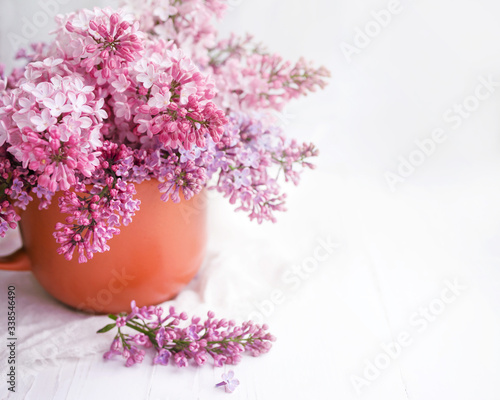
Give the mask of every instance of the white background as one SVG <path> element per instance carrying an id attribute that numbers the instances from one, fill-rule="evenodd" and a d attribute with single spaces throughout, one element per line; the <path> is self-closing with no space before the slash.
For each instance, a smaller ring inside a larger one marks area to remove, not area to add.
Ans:
<path id="1" fill-rule="evenodd" d="M 210 253 L 201 275 L 173 304 L 193 313 L 211 308 L 228 317 L 254 316 L 273 290 L 280 290 L 286 299 L 263 316 L 279 339 L 271 353 L 258 359 L 246 358 L 234 370 L 241 383 L 233 399 L 322 399 L 499 400 L 500 360 L 500 86 L 456 125 L 442 116 L 463 102 L 474 105 L 473 95 L 483 79 L 500 83 L 500 7 L 495 0 L 404 0 L 388 25 L 349 61 L 341 50 L 342 43 L 352 45 L 357 31 L 374 19 L 373 13 L 387 8 L 389 1 L 349 0 L 235 0 L 221 30 L 252 33 L 272 50 L 294 60 L 302 55 L 328 67 L 333 73 L 328 89 L 291 104 L 284 115 L 284 124 L 290 135 L 315 142 L 321 150 L 317 171 L 304 173 L 302 186 L 290 189 L 289 212 L 274 226 L 257 226 L 246 221 L 245 216 L 232 213 L 230 206 L 218 198 L 212 199 Z M 79 333 L 57 343 L 47 368 L 35 377 L 19 377 L 17 399 L 208 399 L 226 396 L 222 391 L 213 388 L 223 370 L 206 367 L 179 371 L 173 367 L 152 367 L 148 358 L 142 366 L 126 369 L 117 363 L 104 363 L 91 344 L 106 345 L 111 338 L 95 338 L 94 328 L 104 324 L 103 318 L 75 316 L 45 295 L 28 273 L 0 273 L 1 285 L 16 284 L 21 301 L 20 326 L 26 333 L 24 354 L 18 356 L 28 364 L 55 332 L 69 322 L 79 327 Z M 35 0 L 2 0 L 0 19 L 0 59 L 9 61 L 13 53 L 7 34 L 21 32 L 23 17 L 30 20 L 40 7 Z M 365 379 L 365 365 L 380 356 L 383 344 L 396 340 L 402 332 L 408 332 L 412 342 L 358 394 L 352 382 L 353 375 Z M 429 139 L 435 129 L 443 129 L 447 138 L 391 191 L 386 176 L 418 149 L 415 142 Z M 283 283 L 282 276 L 312 256 L 320 241 L 329 238 L 339 244 L 333 254 L 295 288 Z M 414 315 L 439 300 L 447 282 L 457 281 L 466 288 L 430 323 L 419 330 Z M 90 1 L 71 1 L 62 11 L 99 3 Z M 0 399 L 8 392 L 0 379 Z M 48 25 L 38 31 L 42 38 L 51 29 Z M 5 309 L 5 298 L 0 298 L 0 306 Z"/>

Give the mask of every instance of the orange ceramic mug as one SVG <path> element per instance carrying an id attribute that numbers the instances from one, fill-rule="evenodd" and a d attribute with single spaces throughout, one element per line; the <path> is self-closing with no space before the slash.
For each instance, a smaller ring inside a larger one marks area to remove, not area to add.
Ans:
<path id="1" fill-rule="evenodd" d="M 111 249 L 107 252 L 94 254 L 93 258 L 86 263 L 78 264 L 78 255 L 74 253 L 73 260 L 69 261 L 57 253 L 58 246 L 53 235 L 55 224 L 64 220 L 66 216 L 59 211 L 58 202 L 55 197 L 48 210 L 38 210 L 38 201 L 33 201 L 21 214 L 20 229 L 24 247 L 12 255 L 0 259 L 0 270 L 31 270 L 40 284 L 54 297 L 63 303 L 80 310 L 95 313 L 115 313 L 130 310 L 130 302 L 135 299 L 138 306 L 157 304 L 172 298 L 196 275 L 203 261 L 206 243 L 206 208 L 201 201 L 203 194 L 193 197 L 190 201 L 182 200 L 179 204 L 161 201 L 157 181 L 152 180 L 136 185 L 137 198 L 141 200 L 140 210 L 136 214 L 131 224 L 120 227 L 121 233 L 113 237 L 108 243 Z"/>

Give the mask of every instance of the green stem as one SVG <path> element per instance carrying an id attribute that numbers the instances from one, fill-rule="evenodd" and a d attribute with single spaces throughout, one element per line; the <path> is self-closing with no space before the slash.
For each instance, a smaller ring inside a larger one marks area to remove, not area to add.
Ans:
<path id="1" fill-rule="evenodd" d="M 132 325 L 131 321 L 130 321 L 126 323 L 126 327 L 127 326 L 137 331 L 146 335 L 151 338 L 151 332 L 146 331 L 135 325 Z M 113 320 L 115 321 L 119 318 L 116 316 L 111 314 L 107 316 Z"/>

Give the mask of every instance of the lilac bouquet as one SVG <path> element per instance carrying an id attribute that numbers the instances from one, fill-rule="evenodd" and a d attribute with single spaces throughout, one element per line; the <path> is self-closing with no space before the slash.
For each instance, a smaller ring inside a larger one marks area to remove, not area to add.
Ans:
<path id="1" fill-rule="evenodd" d="M 189 320 L 186 312 L 178 313 L 172 306 L 166 315 L 161 307 L 151 306 L 137 307 L 135 301 L 132 301 L 130 314 L 108 315 L 114 322 L 107 325 L 96 333 L 104 333 L 117 328 L 117 332 L 108 351 L 104 355 L 104 359 L 110 359 L 119 354 L 126 359 L 125 365 L 129 367 L 137 363 L 142 363 L 146 352 L 144 349 L 153 348 L 155 351 L 154 364 L 166 365 L 171 361 L 179 367 L 186 367 L 191 359 L 199 366 L 203 365 L 212 357 L 215 367 L 221 367 L 226 364 L 238 364 L 241 360 L 242 354 L 246 351 L 255 357 L 268 352 L 276 338 L 267 331 L 267 325 L 259 325 L 249 321 L 239 326 L 232 320 L 216 319 L 214 313 L 209 310 L 208 317 L 203 323 L 199 317 L 192 317 L 190 323 L 182 328 L 181 321 Z M 132 336 L 127 330 L 135 333 Z"/>
<path id="2" fill-rule="evenodd" d="M 18 209 L 24 209 L 37 196 L 40 209 L 46 209 L 56 197 L 61 213 L 66 214 L 55 227 L 54 235 L 59 247 L 58 252 L 70 260 L 77 251 L 79 262 L 86 262 L 95 253 L 109 250 L 108 240 L 120 232 L 119 227 L 130 223 L 140 204 L 134 186 L 146 180 L 156 179 L 161 200 L 177 202 L 190 199 L 205 187 L 213 188 L 259 223 L 266 220 L 275 221 L 274 212 L 285 210 L 285 196 L 279 184 L 280 177 L 297 184 L 301 167 L 314 168 L 309 159 L 319 154 L 312 144 L 301 144 L 287 138 L 277 123 L 272 111 L 281 110 L 288 101 L 323 87 L 329 74 L 325 68 L 315 69 L 301 59 L 295 65 L 266 51 L 248 36 L 219 39 L 213 22 L 223 14 L 227 4 L 222 0 L 142 0 L 138 2 L 129 1 L 118 11 L 106 9 L 83 10 L 56 18 L 57 26 L 52 43 L 33 45 L 30 51 L 20 50 L 18 58 L 27 60 L 24 67 L 15 69 L 7 76 L 0 65 L 0 237 L 19 222 Z"/>

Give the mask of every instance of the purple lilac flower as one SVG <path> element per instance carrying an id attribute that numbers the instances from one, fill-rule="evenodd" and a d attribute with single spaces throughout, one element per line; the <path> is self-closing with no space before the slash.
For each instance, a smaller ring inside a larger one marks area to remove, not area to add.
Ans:
<path id="1" fill-rule="evenodd" d="M 222 374 L 222 377 L 223 381 L 217 384 L 216 383 L 216 387 L 224 386 L 224 387 L 227 393 L 228 392 L 232 393 L 237 387 L 240 383 L 239 380 L 234 378 L 234 372 L 231 370 L 226 373 Z"/>
<path id="2" fill-rule="evenodd" d="M 160 349 L 156 356 L 154 358 L 153 363 L 155 364 L 168 365 L 169 360 L 171 355 L 170 351 L 169 351 L 165 349 Z"/>

